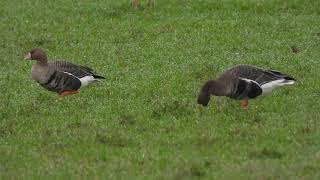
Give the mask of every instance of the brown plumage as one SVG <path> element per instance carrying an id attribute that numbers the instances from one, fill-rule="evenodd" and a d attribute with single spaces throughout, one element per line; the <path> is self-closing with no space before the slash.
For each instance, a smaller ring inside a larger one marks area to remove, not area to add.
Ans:
<path id="1" fill-rule="evenodd" d="M 261 95 L 267 94 L 271 92 L 275 88 L 291 84 L 294 84 L 295 80 L 294 78 L 278 71 L 270 70 L 266 70 L 252 66 L 248 65 L 239 65 L 226 70 L 217 80 L 210 80 L 206 82 L 202 88 L 198 97 L 198 104 L 201 104 L 206 107 L 209 102 L 211 95 L 218 96 L 224 96 L 229 97 L 233 99 L 240 100 L 246 101 L 241 103 L 245 106 L 249 105 L 248 104 L 247 100 L 255 98 Z"/>
<path id="2" fill-rule="evenodd" d="M 90 68 L 84 66 L 78 65 L 65 61 L 48 61 L 47 57 L 44 51 L 38 48 L 35 48 L 25 55 L 25 59 L 30 60 L 36 60 L 36 63 L 32 67 L 31 73 L 32 79 L 38 82 L 42 86 L 46 88 L 47 90 L 59 93 L 60 95 L 73 94 L 79 92 L 80 87 L 85 86 L 99 79 L 104 79 L 104 77 L 98 75 Z"/>

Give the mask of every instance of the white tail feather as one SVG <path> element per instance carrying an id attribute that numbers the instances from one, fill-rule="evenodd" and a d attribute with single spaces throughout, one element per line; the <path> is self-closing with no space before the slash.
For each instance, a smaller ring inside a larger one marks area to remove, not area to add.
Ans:
<path id="1" fill-rule="evenodd" d="M 275 89 L 283 86 L 290 85 L 294 84 L 295 82 L 294 80 L 290 80 L 281 79 L 273 81 L 263 84 L 262 86 L 261 84 L 261 87 L 263 92 L 262 95 L 265 95 L 270 93 Z"/>
<path id="2" fill-rule="evenodd" d="M 286 81 L 282 84 L 287 85 L 291 85 L 295 83 L 295 81 L 293 80 L 284 80 Z"/>
<path id="3" fill-rule="evenodd" d="M 81 87 L 83 87 L 87 86 L 87 85 L 92 83 L 96 81 L 98 81 L 92 76 L 86 76 L 81 78 L 80 79 L 81 83 Z"/>

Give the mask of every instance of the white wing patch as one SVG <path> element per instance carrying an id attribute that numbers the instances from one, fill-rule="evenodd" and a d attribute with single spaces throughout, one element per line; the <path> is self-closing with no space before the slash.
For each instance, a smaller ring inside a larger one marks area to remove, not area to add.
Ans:
<path id="1" fill-rule="evenodd" d="M 93 82 L 98 81 L 92 76 L 86 76 L 81 78 L 80 79 L 81 83 L 81 87 L 83 87 L 87 86 L 87 85 L 92 83 Z"/>
<path id="2" fill-rule="evenodd" d="M 59 71 L 64 73 L 70 75 L 78 79 L 79 79 L 79 78 L 68 72 L 63 71 Z"/>
<path id="3" fill-rule="evenodd" d="M 250 79 L 244 78 L 239 78 L 245 81 L 254 83 L 260 87 L 260 85 L 255 81 Z"/>
<path id="4" fill-rule="evenodd" d="M 271 81 L 262 85 L 261 86 L 263 92 L 262 95 L 265 95 L 270 93 L 275 89 L 283 86 L 290 85 L 294 84 L 295 82 L 296 81 L 292 80 L 278 79 L 280 80 Z"/>
<path id="5" fill-rule="evenodd" d="M 79 78 L 68 72 L 63 71 L 63 73 L 65 73 L 74 77 L 80 80 L 81 84 L 81 88 L 82 87 L 88 86 L 86 85 L 93 83 L 91 82 L 98 81 L 92 76 L 85 76 L 81 78 Z"/>
<path id="6" fill-rule="evenodd" d="M 59 71 L 66 74 L 67 74 L 76 78 L 80 80 L 79 78 L 68 72 L 63 71 Z"/>

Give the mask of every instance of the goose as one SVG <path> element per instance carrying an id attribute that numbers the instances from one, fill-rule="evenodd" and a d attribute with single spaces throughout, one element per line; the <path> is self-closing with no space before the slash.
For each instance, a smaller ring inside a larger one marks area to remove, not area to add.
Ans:
<path id="1" fill-rule="evenodd" d="M 57 61 L 48 61 L 46 53 L 42 49 L 38 48 L 34 48 L 24 56 L 24 60 L 34 60 L 37 62 L 32 66 L 31 73 L 31 78 L 37 82 L 46 89 L 50 91 L 56 92 L 62 97 L 68 95 L 80 93 L 79 89 L 99 80 L 100 79 L 105 79 L 104 77 L 96 74 L 91 68 L 79 65 L 69 62 L 61 60 Z"/>
<path id="2" fill-rule="evenodd" d="M 210 95 L 219 96 L 225 96 L 237 100 L 241 100 L 241 106 L 243 109 L 247 109 L 249 104 L 248 100 L 253 99 L 259 96 L 266 95 L 270 94 L 273 90 L 280 87 L 294 84 L 297 81 L 291 76 L 278 71 L 272 70 L 267 70 L 260 68 L 254 66 L 241 64 L 233 67 L 227 70 L 223 73 L 215 80 L 210 80 L 205 83 L 201 89 L 200 93 L 197 100 L 198 104 L 205 106 L 207 106 L 210 100 Z"/>

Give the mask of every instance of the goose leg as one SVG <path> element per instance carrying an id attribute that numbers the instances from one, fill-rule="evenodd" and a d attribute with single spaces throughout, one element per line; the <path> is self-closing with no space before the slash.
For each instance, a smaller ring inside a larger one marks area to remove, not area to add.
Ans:
<path id="1" fill-rule="evenodd" d="M 63 97 L 69 95 L 76 94 L 80 92 L 79 90 L 74 90 L 76 91 L 65 91 L 61 93 L 60 92 L 60 97 Z"/>
<path id="2" fill-rule="evenodd" d="M 244 109 L 248 109 L 248 104 L 249 104 L 248 100 L 241 100 L 241 107 Z"/>

